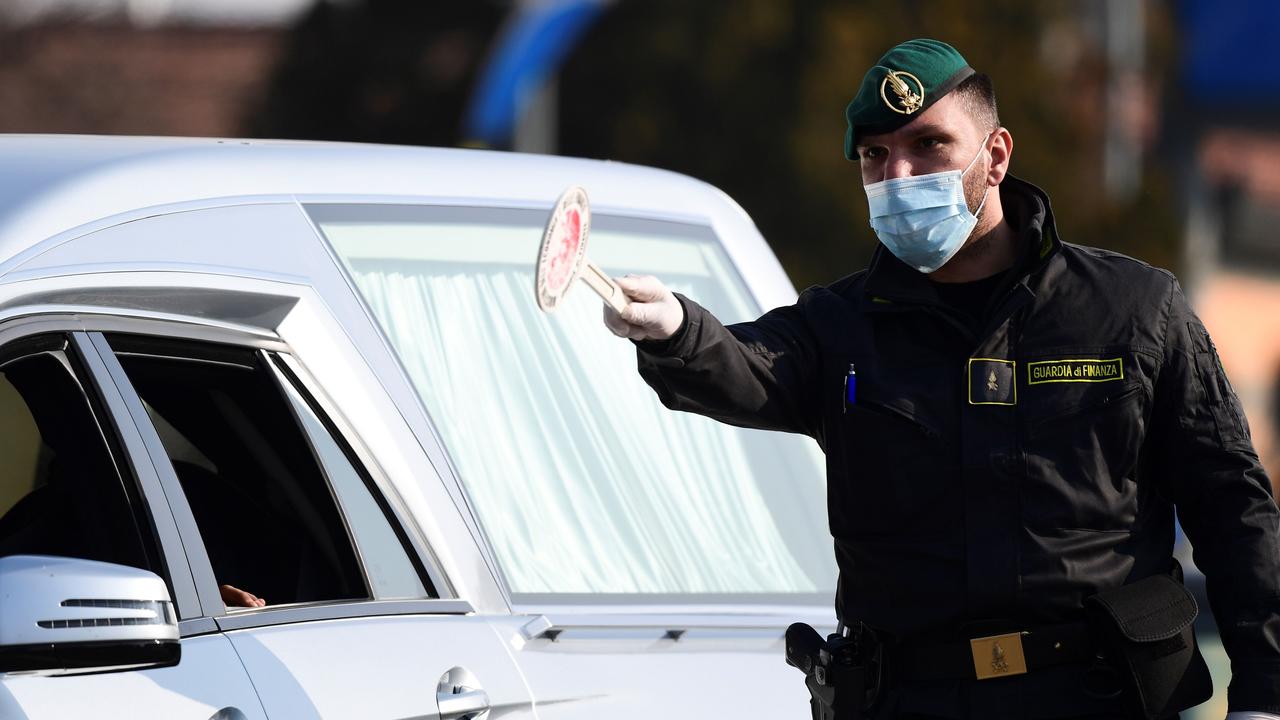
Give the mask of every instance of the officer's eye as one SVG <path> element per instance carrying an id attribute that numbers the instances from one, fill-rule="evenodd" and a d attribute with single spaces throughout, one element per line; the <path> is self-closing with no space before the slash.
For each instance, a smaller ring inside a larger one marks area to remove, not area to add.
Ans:
<path id="1" fill-rule="evenodd" d="M 877 146 L 862 148 L 860 155 L 861 160 L 870 160 L 884 157 L 886 151 L 885 148 Z"/>
<path id="2" fill-rule="evenodd" d="M 939 138 L 931 137 L 921 138 L 919 142 L 921 148 L 928 150 L 938 149 L 943 143 Z"/>

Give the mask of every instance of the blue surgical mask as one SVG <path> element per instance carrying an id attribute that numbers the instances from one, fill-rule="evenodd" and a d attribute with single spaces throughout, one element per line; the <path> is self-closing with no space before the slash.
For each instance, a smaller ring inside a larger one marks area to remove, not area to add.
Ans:
<path id="1" fill-rule="evenodd" d="M 883 244 L 899 259 L 923 273 L 932 273 L 947 263 L 963 246 L 977 222 L 977 214 L 969 210 L 964 193 L 963 178 L 976 162 L 985 148 L 989 133 L 977 154 L 965 169 L 890 179 L 864 186 L 870 209 L 870 224 Z M 976 213 L 981 212 L 986 200 L 985 193 Z"/>

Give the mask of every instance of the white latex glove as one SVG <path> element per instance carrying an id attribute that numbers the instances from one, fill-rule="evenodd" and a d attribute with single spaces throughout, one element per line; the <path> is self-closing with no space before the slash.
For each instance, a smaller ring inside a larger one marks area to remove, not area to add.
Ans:
<path id="1" fill-rule="evenodd" d="M 604 320 L 607 327 L 617 336 L 635 340 L 667 340 L 680 328 L 684 318 L 683 306 L 670 290 L 655 277 L 629 275 L 615 280 L 631 303 L 620 315 L 608 305 L 604 305 Z"/>
<path id="2" fill-rule="evenodd" d="M 1225 720 L 1280 720 L 1280 715 L 1268 713 L 1249 711 L 1239 711 L 1235 712 L 1229 712 L 1226 716 Z"/>

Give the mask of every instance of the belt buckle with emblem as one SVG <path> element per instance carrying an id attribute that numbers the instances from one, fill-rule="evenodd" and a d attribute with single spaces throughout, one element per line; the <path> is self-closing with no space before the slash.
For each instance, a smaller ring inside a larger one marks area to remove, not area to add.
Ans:
<path id="1" fill-rule="evenodd" d="M 970 641 L 976 679 L 982 680 L 1026 674 L 1027 668 L 1023 647 L 1021 633 L 1010 633 L 1002 635 L 977 638 Z"/>

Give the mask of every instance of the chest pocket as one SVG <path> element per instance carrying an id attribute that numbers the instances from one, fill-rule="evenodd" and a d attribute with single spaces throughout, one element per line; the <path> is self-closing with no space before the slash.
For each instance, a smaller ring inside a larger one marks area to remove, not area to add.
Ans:
<path id="1" fill-rule="evenodd" d="M 950 368 L 933 367 L 887 368 L 871 360 L 854 360 L 857 389 L 851 402 L 845 388 L 848 363 L 832 368 L 829 395 L 837 400 L 828 408 L 832 442 L 827 454 L 836 453 L 840 463 L 838 476 L 831 476 L 833 530 L 843 535 L 863 537 L 937 535 L 955 520 L 955 513 L 946 511 L 956 499 L 955 451 L 948 439 L 954 437 L 946 408 L 954 408 L 959 391 L 959 375 Z"/>
<path id="2" fill-rule="evenodd" d="M 1037 365 L 1034 359 L 1026 364 L 1025 390 L 1020 395 L 1023 452 L 1026 459 L 1026 472 L 1022 486 L 1023 512 L 1030 527 L 1044 529 L 1128 530 L 1136 519 L 1138 507 L 1137 470 L 1146 430 L 1148 399 L 1144 373 L 1134 354 L 1120 353 Z"/>

